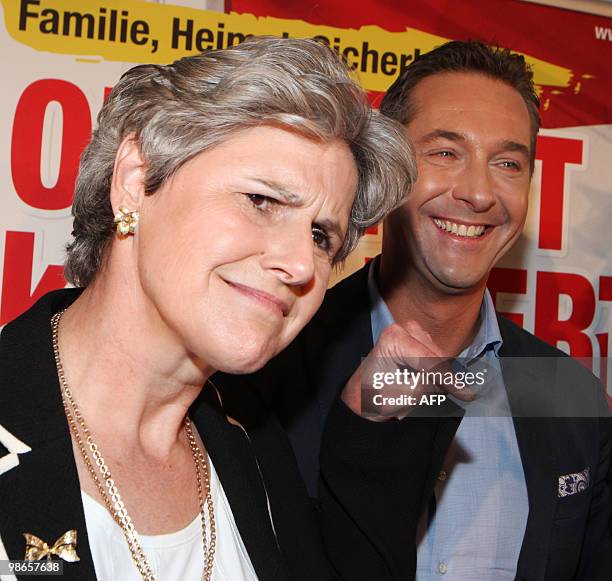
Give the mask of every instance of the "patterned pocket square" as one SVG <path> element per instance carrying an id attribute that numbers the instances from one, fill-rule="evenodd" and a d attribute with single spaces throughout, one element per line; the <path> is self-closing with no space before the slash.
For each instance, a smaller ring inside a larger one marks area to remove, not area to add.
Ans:
<path id="1" fill-rule="evenodd" d="M 563 475 L 559 476 L 558 497 L 561 498 L 574 495 L 587 489 L 591 485 L 590 467 L 587 467 L 580 472 Z"/>

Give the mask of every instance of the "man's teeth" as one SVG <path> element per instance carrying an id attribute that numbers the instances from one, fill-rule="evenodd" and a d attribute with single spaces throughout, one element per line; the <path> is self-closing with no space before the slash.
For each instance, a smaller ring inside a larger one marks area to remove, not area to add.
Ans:
<path id="1" fill-rule="evenodd" d="M 483 235 L 486 226 L 482 225 L 475 226 L 471 225 L 468 227 L 463 224 L 459 224 L 445 220 L 433 219 L 434 223 L 441 229 L 459 236 L 468 237 L 477 237 Z"/>

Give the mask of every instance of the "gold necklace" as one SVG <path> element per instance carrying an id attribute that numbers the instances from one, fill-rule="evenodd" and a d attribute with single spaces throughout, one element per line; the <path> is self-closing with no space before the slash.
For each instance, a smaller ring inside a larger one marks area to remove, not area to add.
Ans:
<path id="1" fill-rule="evenodd" d="M 85 465 L 97 488 L 108 510 L 122 530 L 127 542 L 134 563 L 145 581 L 157 581 L 139 541 L 138 534 L 124 504 L 108 467 L 83 418 L 66 380 L 59 352 L 59 323 L 65 309 L 53 315 L 51 321 L 53 350 L 58 375 L 60 382 L 63 407 L 72 433 Z M 210 581 L 212 574 L 216 544 L 216 533 L 214 511 L 207 460 L 195 437 L 190 419 L 186 415 L 184 426 L 195 465 L 202 528 L 204 559 L 203 581 Z M 83 441 L 84 436 L 92 457 L 104 481 L 105 488 L 96 472 Z M 206 512 L 208 513 L 210 526 L 210 540 L 207 539 Z"/>

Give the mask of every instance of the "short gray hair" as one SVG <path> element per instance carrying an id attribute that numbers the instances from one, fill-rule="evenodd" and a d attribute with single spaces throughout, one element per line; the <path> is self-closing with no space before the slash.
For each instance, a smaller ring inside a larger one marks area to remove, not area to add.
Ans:
<path id="1" fill-rule="evenodd" d="M 359 181 L 346 239 L 334 262 L 341 262 L 355 247 L 364 230 L 377 223 L 404 201 L 416 178 L 416 167 L 411 146 L 400 125 L 371 109 L 363 91 L 352 78 L 349 68 L 326 46 L 313 40 L 254 36 L 239 45 L 183 58 L 169 65 L 139 65 L 127 71 L 116 85 L 98 116 L 98 125 L 81 157 L 72 211 L 74 217 L 73 240 L 67 245 L 66 278 L 76 286 L 87 286 L 99 271 L 114 231 L 113 216 L 109 194 L 115 158 L 119 146 L 126 137 L 133 136 L 147 165 L 144 190 L 151 195 L 189 159 L 220 144 L 238 131 L 260 125 L 273 125 L 293 130 L 317 140 L 341 139 L 350 147 L 357 165 Z"/>

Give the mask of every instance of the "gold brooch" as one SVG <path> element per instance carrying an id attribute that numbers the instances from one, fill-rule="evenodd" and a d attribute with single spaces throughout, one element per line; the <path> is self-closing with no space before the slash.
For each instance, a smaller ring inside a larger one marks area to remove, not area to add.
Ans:
<path id="1" fill-rule="evenodd" d="M 77 531 L 73 529 L 63 534 L 51 547 L 45 542 L 33 534 L 27 533 L 23 533 L 26 540 L 26 548 L 24 560 L 29 561 L 37 561 L 46 558 L 51 561 L 51 555 L 55 555 L 68 562 L 75 562 L 80 560 L 76 552 L 77 538 Z"/>

